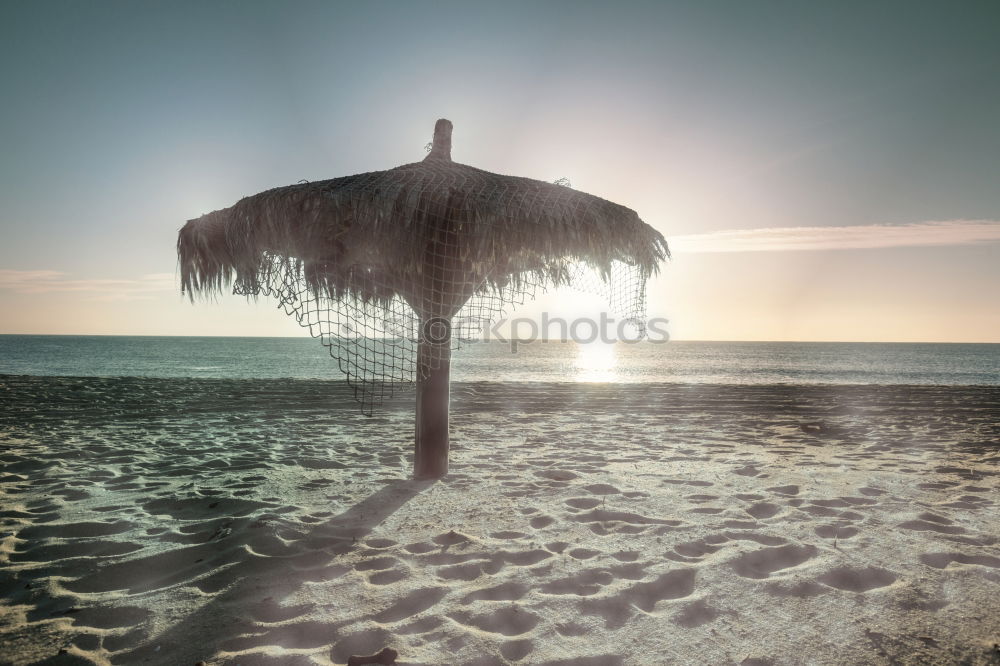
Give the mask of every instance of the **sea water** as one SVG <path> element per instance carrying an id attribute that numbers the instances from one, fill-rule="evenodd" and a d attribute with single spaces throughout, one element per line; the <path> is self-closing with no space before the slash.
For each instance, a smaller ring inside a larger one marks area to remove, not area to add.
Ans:
<path id="1" fill-rule="evenodd" d="M 453 354 L 452 379 L 459 382 L 671 382 L 741 384 L 801 383 L 810 384 L 899 384 L 1000 385 L 1000 344 L 937 344 L 785 342 L 651 342 L 603 344 L 550 341 L 517 345 L 515 353 L 508 342 L 467 343 Z M 303 338 L 0 335 L 0 373 L 57 376 L 122 376 L 147 377 L 343 379 L 336 361 L 316 339 Z"/>

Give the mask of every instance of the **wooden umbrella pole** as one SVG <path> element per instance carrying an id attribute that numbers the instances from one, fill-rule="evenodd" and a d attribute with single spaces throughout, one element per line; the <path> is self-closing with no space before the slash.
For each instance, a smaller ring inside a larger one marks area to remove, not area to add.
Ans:
<path id="1" fill-rule="evenodd" d="M 439 478 L 447 474 L 449 458 L 450 346 L 450 321 L 435 318 L 424 323 L 421 330 L 430 331 L 432 326 L 447 328 L 442 343 L 440 330 L 432 335 L 423 334 L 418 346 L 418 371 L 416 393 L 416 409 L 414 478 L 419 479 Z"/>

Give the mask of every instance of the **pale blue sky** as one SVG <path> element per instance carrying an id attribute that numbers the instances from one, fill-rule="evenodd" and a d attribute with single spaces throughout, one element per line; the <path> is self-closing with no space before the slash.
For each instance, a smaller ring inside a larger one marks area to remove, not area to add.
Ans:
<path id="1" fill-rule="evenodd" d="M 269 187 L 384 168 L 420 159 L 438 116 L 455 122 L 454 158 L 482 168 L 543 179 L 570 178 L 573 186 L 632 207 L 668 237 L 701 238 L 698 244 L 679 243 L 675 259 L 651 288 L 651 314 L 670 317 L 675 338 L 1000 341 L 1000 76 L 1000 3 L 732 2 L 577 3 L 282 3 L 4 2 L 0 24 L 0 225 L 0 332 L 297 335 L 297 326 L 264 302 L 252 307 L 234 296 L 191 307 L 173 289 L 175 234 L 184 221 Z M 716 231 L 829 226 L 829 247 L 718 253 L 732 240 Z M 905 232 L 888 241 L 837 242 L 843 234 L 882 236 L 877 225 L 914 225 L 957 220 L 978 221 L 979 227 L 939 226 L 912 248 Z"/>

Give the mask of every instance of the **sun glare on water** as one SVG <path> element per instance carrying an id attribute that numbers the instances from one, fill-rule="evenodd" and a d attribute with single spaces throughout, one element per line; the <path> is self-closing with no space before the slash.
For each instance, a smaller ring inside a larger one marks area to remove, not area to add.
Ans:
<path id="1" fill-rule="evenodd" d="M 577 354 L 574 367 L 576 382 L 614 382 L 619 381 L 616 344 L 598 341 L 577 344 Z"/>

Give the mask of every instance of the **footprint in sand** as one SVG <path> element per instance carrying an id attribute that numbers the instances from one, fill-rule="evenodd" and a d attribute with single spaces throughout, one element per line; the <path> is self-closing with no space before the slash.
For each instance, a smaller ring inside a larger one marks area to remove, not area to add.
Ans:
<path id="1" fill-rule="evenodd" d="M 403 547 L 404 550 L 413 554 L 424 554 L 438 549 L 437 545 L 427 542 L 416 542 L 418 543 L 409 544 Z"/>
<path id="2" fill-rule="evenodd" d="M 747 578 L 762 579 L 777 571 L 797 566 L 814 557 L 817 551 L 816 547 L 810 545 L 804 546 L 789 545 L 765 548 L 738 556 L 730 563 L 736 573 Z"/>
<path id="3" fill-rule="evenodd" d="M 744 510 L 749 514 L 756 519 L 765 519 L 773 517 L 781 511 L 781 507 L 775 504 L 766 502 L 759 502 Z"/>
<path id="4" fill-rule="evenodd" d="M 534 641 L 529 639 L 518 640 L 505 642 L 500 648 L 501 654 L 504 658 L 510 661 L 518 661 L 528 656 L 534 649 Z"/>
<path id="5" fill-rule="evenodd" d="M 530 588 L 526 585 L 512 582 L 508 582 L 497 586 L 477 590 L 468 594 L 463 598 L 461 603 L 468 604 L 477 601 L 515 601 L 520 599 L 527 594 Z"/>
<path id="6" fill-rule="evenodd" d="M 838 540 L 851 538 L 859 533 L 859 529 L 845 525 L 830 524 L 828 525 L 820 525 L 813 530 L 819 536 L 825 538 L 838 539 Z"/>
<path id="7" fill-rule="evenodd" d="M 558 554 L 561 554 L 570 544 L 567 542 L 557 541 L 545 544 L 545 548 L 551 552 Z"/>
<path id="8" fill-rule="evenodd" d="M 372 538 L 365 541 L 365 545 L 371 548 L 378 549 L 385 549 L 397 545 L 397 542 L 393 540 L 384 538 Z"/>
<path id="9" fill-rule="evenodd" d="M 499 609 L 490 613 L 480 614 L 475 614 L 462 611 L 448 614 L 449 618 L 460 624 L 478 629 L 485 632 L 513 636 L 525 634 L 535 628 L 540 621 L 540 617 L 518 606 L 512 606 Z"/>
<path id="10" fill-rule="evenodd" d="M 600 484 L 593 484 L 582 487 L 585 490 L 596 495 L 603 495 L 620 494 L 620 490 L 608 484 L 598 483 Z"/>
<path id="11" fill-rule="evenodd" d="M 886 570 L 876 567 L 860 568 L 838 567 L 817 578 L 818 581 L 831 587 L 846 591 L 863 593 L 876 588 L 885 587 L 892 584 L 897 579 L 896 575 Z"/>
<path id="12" fill-rule="evenodd" d="M 530 526 L 534 529 L 541 529 L 546 527 L 554 523 L 555 519 L 550 516 L 544 515 L 533 517 L 529 522 Z"/>

